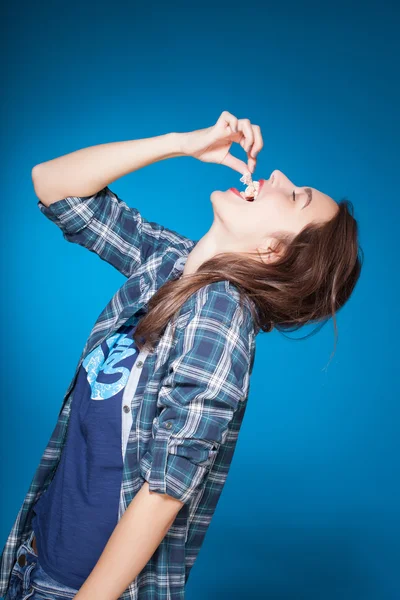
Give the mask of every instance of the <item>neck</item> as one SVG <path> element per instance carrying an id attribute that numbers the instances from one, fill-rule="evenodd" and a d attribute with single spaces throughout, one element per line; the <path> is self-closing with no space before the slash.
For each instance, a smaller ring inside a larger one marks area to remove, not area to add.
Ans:
<path id="1" fill-rule="evenodd" d="M 191 274 L 197 271 L 201 264 L 218 254 L 224 252 L 231 252 L 235 251 L 231 241 L 227 236 L 225 231 L 218 227 L 215 221 L 210 229 L 196 244 L 189 254 L 184 267 L 182 275 L 186 275 Z"/>

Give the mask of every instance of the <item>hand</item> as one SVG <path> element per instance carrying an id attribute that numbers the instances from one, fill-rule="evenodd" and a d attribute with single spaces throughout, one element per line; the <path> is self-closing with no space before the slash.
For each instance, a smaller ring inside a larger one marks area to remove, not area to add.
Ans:
<path id="1" fill-rule="evenodd" d="M 256 166 L 256 157 L 263 146 L 263 141 L 259 125 L 252 125 L 248 119 L 238 119 L 228 111 L 223 111 L 215 124 L 211 127 L 182 134 L 181 147 L 184 154 L 198 159 L 204 162 L 211 162 L 224 165 L 244 174 L 249 171 L 253 173 Z M 230 154 L 230 149 L 233 142 L 239 143 L 246 152 L 248 159 L 248 164 Z"/>

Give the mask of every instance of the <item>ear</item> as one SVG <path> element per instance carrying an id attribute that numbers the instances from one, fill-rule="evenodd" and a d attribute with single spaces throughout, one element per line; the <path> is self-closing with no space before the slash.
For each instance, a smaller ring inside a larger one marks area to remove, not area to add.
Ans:
<path id="1" fill-rule="evenodd" d="M 267 264 L 271 264 L 272 263 L 281 257 L 284 249 L 284 242 L 275 238 L 268 238 L 258 249 L 261 261 Z"/>

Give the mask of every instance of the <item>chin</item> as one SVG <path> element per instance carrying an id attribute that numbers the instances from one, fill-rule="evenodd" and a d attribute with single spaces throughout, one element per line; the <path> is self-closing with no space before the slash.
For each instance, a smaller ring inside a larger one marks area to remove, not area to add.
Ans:
<path id="1" fill-rule="evenodd" d="M 236 205 L 237 197 L 229 190 L 224 191 L 220 190 L 216 190 L 211 193 L 210 197 L 211 203 L 215 206 L 230 206 L 233 201 Z"/>
<path id="2" fill-rule="evenodd" d="M 242 206 L 239 198 L 229 190 L 224 191 L 216 190 L 211 193 L 210 198 L 212 205 L 214 217 L 217 221 L 223 224 L 225 228 L 229 229 L 233 226 L 237 225 L 238 219 L 240 220 L 243 208 L 247 208 L 244 201 Z"/>
<path id="3" fill-rule="evenodd" d="M 230 204 L 229 201 L 230 192 L 223 191 L 219 190 L 214 190 L 210 196 L 211 203 L 213 207 L 215 213 L 219 214 L 221 217 L 226 211 L 226 207 Z"/>
<path id="4" fill-rule="evenodd" d="M 214 216 L 218 220 L 224 220 L 224 213 L 226 213 L 226 208 L 225 210 L 223 206 L 227 204 L 225 196 L 226 196 L 226 193 L 220 190 L 214 190 L 210 195 L 210 200 L 212 205 Z"/>
<path id="5" fill-rule="evenodd" d="M 216 190 L 211 193 L 210 198 L 211 202 L 219 201 L 217 200 L 227 194 L 226 193 L 226 192 L 220 190 Z"/>

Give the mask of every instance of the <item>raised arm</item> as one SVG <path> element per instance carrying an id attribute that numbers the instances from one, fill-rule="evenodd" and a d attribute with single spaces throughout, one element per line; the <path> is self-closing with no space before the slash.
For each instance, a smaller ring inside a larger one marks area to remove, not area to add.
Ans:
<path id="1" fill-rule="evenodd" d="M 211 127 L 183 133 L 173 132 L 154 137 L 102 144 L 81 149 L 37 165 L 32 170 L 32 178 L 40 210 L 61 229 L 66 240 L 84 246 L 111 264 L 128 277 L 138 268 L 144 259 L 153 256 L 163 238 L 170 245 L 186 243 L 187 238 L 156 223 L 147 221 L 136 208 L 131 208 L 116 196 L 109 188 L 110 183 L 126 174 L 166 158 L 190 156 L 202 161 L 225 165 L 242 174 L 247 172 L 247 165 L 229 152 L 232 142 L 238 142 L 248 153 L 249 167 L 253 172 L 256 160 L 255 156 L 262 146 L 262 140 L 258 125 L 251 126 L 249 119 L 238 119 L 228 111 L 223 111 L 215 124 Z"/>
<path id="2" fill-rule="evenodd" d="M 32 178 L 36 194 L 43 205 L 48 206 L 58 200 L 68 197 L 85 197 L 92 196 L 116 180 L 129 173 L 159 161 L 169 158 L 183 156 L 181 149 L 182 134 L 173 132 L 158 136 L 147 138 L 101 144 L 80 149 L 62 156 L 39 164 L 32 168 Z"/>
<path id="3" fill-rule="evenodd" d="M 149 258 L 157 252 L 163 239 L 169 245 L 178 245 L 187 241 L 184 236 L 155 222 L 148 221 L 137 208 L 130 207 L 107 186 L 110 182 L 127 173 L 138 169 L 160 160 L 177 156 L 185 156 L 180 151 L 181 134 L 171 133 L 151 138 L 105 144 L 85 148 L 35 166 L 32 175 L 36 195 L 39 199 L 38 206 L 43 214 L 60 228 L 66 241 L 80 245 L 95 253 L 103 260 L 114 266 L 118 271 L 129 277 Z"/>

